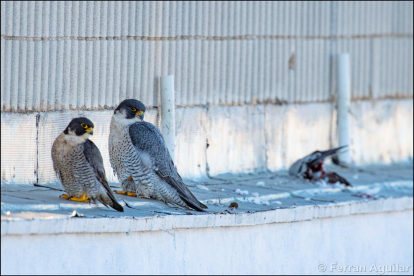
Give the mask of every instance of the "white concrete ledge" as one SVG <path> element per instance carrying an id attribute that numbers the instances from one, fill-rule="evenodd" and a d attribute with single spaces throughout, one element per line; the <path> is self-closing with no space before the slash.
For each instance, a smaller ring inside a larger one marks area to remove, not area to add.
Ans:
<path id="1" fill-rule="evenodd" d="M 324 205 L 310 205 L 284 209 L 279 209 L 253 213 L 225 214 L 191 215 L 179 215 L 161 216 L 137 218 L 132 217 L 104 218 L 75 218 L 69 215 L 55 216 L 39 218 L 30 220 L 2 220 L 1 225 L 1 235 L 24 235 L 92 233 L 123 233 L 149 231 L 166 231 L 176 229 L 181 229 L 250 226 L 277 223 L 297 222 L 317 219 L 339 217 L 358 214 L 377 213 L 411 210 L 413 209 L 413 197 L 404 197 L 402 198 L 396 198 L 384 199 L 373 201 L 358 201 L 347 203 L 343 203 Z"/>
<path id="2" fill-rule="evenodd" d="M 61 186 L 38 187 L 27 185 L 2 185 L 1 190 L 1 274 L 106 274 L 110 275 L 171 274 L 343 274 L 333 266 L 351 266 L 366 267 L 366 272 L 372 271 L 372 266 L 383 267 L 397 264 L 405 269 L 392 272 L 412 274 L 413 164 L 345 169 L 334 167 L 329 168 L 349 179 L 354 187 L 350 189 L 334 185 L 324 186 L 288 176 L 286 171 L 275 173 L 232 175 L 225 175 L 202 182 L 185 181 L 195 195 L 209 207 L 207 214 L 168 206 L 159 201 L 115 195 L 124 207 L 124 214 L 95 204 L 69 202 L 59 198 Z M 229 209 L 229 202 L 238 202 L 239 209 Z M 319 270 L 325 264 L 327 271 Z"/>
<path id="3" fill-rule="evenodd" d="M 203 184 L 186 181 L 197 197 L 209 207 L 207 214 L 172 207 L 155 200 L 118 196 L 118 200 L 124 205 L 125 213 L 120 213 L 104 207 L 100 204 L 89 204 L 65 201 L 59 198 L 59 186 L 49 187 L 28 187 L 28 185 L 2 185 L 1 222 L 1 235 L 28 235 L 90 233 L 124 233 L 148 231 L 165 231 L 177 229 L 229 227 L 251 226 L 278 223 L 286 223 L 373 213 L 396 212 L 413 209 L 413 188 L 412 165 L 406 164 L 399 166 L 386 166 L 358 169 L 343 169 L 336 167 L 330 167 L 350 180 L 354 187 L 346 188 L 335 185 L 316 185 L 304 180 L 290 177 L 284 172 L 269 174 L 224 175 L 219 179 L 211 179 Z M 239 209 L 231 209 L 227 206 L 232 202 L 238 202 Z"/>

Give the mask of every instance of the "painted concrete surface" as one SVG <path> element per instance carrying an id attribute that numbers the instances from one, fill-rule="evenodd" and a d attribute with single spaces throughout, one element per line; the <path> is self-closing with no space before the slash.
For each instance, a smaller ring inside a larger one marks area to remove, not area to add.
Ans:
<path id="1" fill-rule="evenodd" d="M 206 108 L 197 107 L 192 108 L 176 108 L 176 119 L 175 126 L 176 124 L 175 147 L 175 158 L 174 162 L 180 175 L 187 178 L 198 179 L 205 179 L 207 176 L 206 164 L 207 166 L 206 153 L 206 147 L 207 133 L 206 129 L 207 113 Z"/>
<path id="2" fill-rule="evenodd" d="M 355 274 L 369 274 L 378 275 L 381 268 L 397 265 L 407 269 L 406 273 L 384 273 L 388 274 L 413 274 L 413 210 L 401 212 L 349 216 L 329 219 L 239 227 L 216 227 L 149 232 L 132 232 L 109 234 L 81 234 L 6 236 L 1 238 L 1 274 L 169 274 L 350 274 L 354 274 L 350 272 L 344 273 L 339 270 L 345 266 L 357 266 L 360 272 Z M 321 271 L 326 267 L 326 272 Z"/>
<path id="3" fill-rule="evenodd" d="M 282 106 L 268 105 L 265 112 L 266 122 L 265 126 L 267 147 L 266 151 L 267 155 L 267 166 L 269 170 L 276 171 L 283 168 L 287 168 L 297 160 L 318 149 L 327 149 L 331 147 L 332 140 L 331 136 L 333 105 L 325 103 L 316 103 L 311 105 L 296 105 Z"/>
<path id="4" fill-rule="evenodd" d="M 350 111 L 351 117 L 351 153 L 354 163 L 360 164 L 383 163 L 387 164 L 401 160 L 407 157 L 413 157 L 413 101 L 400 101 L 396 105 L 394 101 L 380 101 L 376 102 L 364 101 L 353 104 Z"/>
<path id="5" fill-rule="evenodd" d="M 264 132 L 265 127 L 264 122 L 264 106 L 247 106 L 225 107 L 216 106 L 212 107 L 208 110 L 207 130 L 207 140 L 208 146 L 206 150 L 207 162 L 208 163 L 209 175 L 216 175 L 226 173 L 262 171 L 266 169 L 266 160 L 265 156 L 266 148 L 266 144 Z"/>
<path id="6" fill-rule="evenodd" d="M 176 165 L 179 172 L 183 177 L 198 181 L 221 174 L 286 169 L 296 160 L 316 150 L 323 150 L 337 146 L 336 110 L 332 103 L 314 103 L 310 104 L 278 105 L 261 105 L 197 107 L 176 108 Z M 40 113 L 37 128 L 36 114 L 2 113 L 2 140 L 1 144 L 2 160 L 2 183 L 36 183 L 43 184 L 55 181 L 56 177 L 53 171 L 50 153 L 51 146 L 55 138 L 66 126 L 72 117 L 82 115 L 89 117 L 95 122 L 96 130 L 91 139 L 96 143 L 103 156 L 107 176 L 110 181 L 117 181 L 110 167 L 107 146 L 108 128 L 112 111 L 69 111 Z M 373 163 L 389 164 L 413 160 L 413 102 L 410 98 L 400 100 L 360 101 L 351 103 L 351 143 L 349 148 L 353 163 L 357 165 L 367 165 Z M 158 125 L 160 120 L 157 109 L 149 109 L 145 120 Z M 15 129 L 27 134 L 28 139 L 14 133 Z"/>
<path id="7" fill-rule="evenodd" d="M 375 166 L 347 169 L 331 166 L 327 168 L 339 173 L 352 182 L 353 188 L 346 188 L 339 185 L 313 184 L 307 181 L 289 176 L 286 171 L 276 173 L 225 175 L 202 182 L 185 181 L 198 199 L 209 206 L 208 212 L 202 213 L 172 207 L 158 201 L 117 195 L 118 199 L 125 208 L 125 213 L 120 213 L 100 205 L 71 202 L 57 198 L 62 192 L 59 185 L 40 187 L 25 185 L 1 185 L 1 236 L 2 274 L 241 274 L 323 274 L 322 270 L 326 267 L 326 273 L 341 274 L 344 266 L 355 266 L 373 274 L 387 267 L 408 269 L 408 273 L 412 273 L 413 247 L 413 169 L 412 164 L 402 164 L 397 166 Z M 239 209 L 228 208 L 231 202 L 238 202 Z"/>
<path id="8" fill-rule="evenodd" d="M 36 114 L 23 114 L 1 113 L 1 183 L 36 183 L 37 157 L 37 150 L 36 137 L 37 133 L 36 118 Z"/>
<path id="9" fill-rule="evenodd" d="M 59 198 L 63 191 L 61 185 L 40 187 L 24 185 L 3 185 L 1 189 L 2 206 L 1 204 L 1 235 L 7 235 L 82 233 L 105 232 L 109 233 L 143 231 L 156 231 L 183 228 L 192 228 L 242 226 L 300 221 L 345 216 L 359 214 L 409 210 L 413 208 L 413 173 L 412 164 L 390 167 L 370 167 L 347 170 L 335 167 L 329 169 L 337 172 L 350 181 L 354 187 L 349 188 L 339 185 L 327 185 L 321 182 L 313 184 L 307 181 L 289 176 L 286 171 L 275 174 L 265 174 L 223 175 L 219 178 L 202 182 L 185 181 L 197 198 L 210 208 L 203 213 L 170 206 L 155 200 L 117 195 L 118 201 L 124 206 L 125 212 L 121 213 L 105 207 L 101 204 L 90 204 L 67 201 Z M 233 210 L 229 207 L 232 202 L 238 203 L 238 208 Z"/>

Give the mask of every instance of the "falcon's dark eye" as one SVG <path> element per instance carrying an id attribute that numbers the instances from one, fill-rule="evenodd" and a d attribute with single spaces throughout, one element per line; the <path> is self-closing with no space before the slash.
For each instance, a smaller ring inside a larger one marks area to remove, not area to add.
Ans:
<path id="1" fill-rule="evenodd" d="M 138 110 L 134 107 L 130 107 L 133 112 L 136 112 Z"/>
<path id="2" fill-rule="evenodd" d="M 84 123 L 81 123 L 81 127 L 85 129 L 88 128 L 88 125 Z"/>

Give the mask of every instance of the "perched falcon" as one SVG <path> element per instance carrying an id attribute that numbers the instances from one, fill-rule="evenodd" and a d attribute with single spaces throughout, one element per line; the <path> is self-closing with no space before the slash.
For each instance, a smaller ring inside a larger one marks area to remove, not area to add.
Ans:
<path id="1" fill-rule="evenodd" d="M 157 127 L 150 123 L 143 121 L 145 109 L 144 103 L 134 99 L 127 99 L 120 103 L 114 112 L 111 121 L 109 139 L 109 153 L 111 165 L 121 184 L 123 191 L 117 193 L 130 195 L 141 194 L 143 197 L 156 199 L 168 203 L 188 208 L 189 207 L 198 211 L 203 211 L 208 208 L 196 199 L 196 198 L 183 182 L 175 167 L 163 138 Z"/>
<path id="2" fill-rule="evenodd" d="M 303 158 L 296 161 L 289 169 L 289 174 L 311 180 L 312 181 L 316 181 L 322 179 L 329 183 L 333 184 L 337 182 L 343 183 L 347 186 L 352 186 L 347 180 L 334 172 L 325 172 L 323 165 L 325 158 L 330 156 L 337 155 L 341 149 L 345 148 L 346 146 L 336 148 L 325 151 L 316 151 L 308 155 Z"/>
<path id="3" fill-rule="evenodd" d="M 87 202 L 91 201 L 95 202 L 97 200 L 106 206 L 110 206 L 118 211 L 123 212 L 123 207 L 117 202 L 111 189 L 106 179 L 101 153 L 94 143 L 88 139 L 93 133 L 93 124 L 88 118 L 74 118 L 66 128 L 56 139 L 53 144 L 51 153 L 53 162 L 54 169 L 64 188 L 67 193 L 61 196 L 62 198 L 74 201 Z"/>

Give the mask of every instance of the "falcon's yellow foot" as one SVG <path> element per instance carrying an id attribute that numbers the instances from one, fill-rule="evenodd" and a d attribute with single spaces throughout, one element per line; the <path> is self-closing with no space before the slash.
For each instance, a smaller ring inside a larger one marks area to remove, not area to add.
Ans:
<path id="1" fill-rule="evenodd" d="M 59 198 L 65 199 L 69 199 L 70 197 L 66 194 L 62 194 Z"/>
<path id="2" fill-rule="evenodd" d="M 64 194 L 60 196 L 60 198 L 70 200 L 72 201 L 83 202 L 89 203 L 89 199 L 87 198 L 86 194 L 84 194 L 80 197 L 79 198 L 75 197 L 71 197 L 66 194 Z"/>
<path id="3" fill-rule="evenodd" d="M 128 196 L 137 197 L 137 196 L 136 194 L 132 192 L 128 192 L 115 190 L 113 191 L 117 194 L 125 195 Z"/>
<path id="4" fill-rule="evenodd" d="M 73 197 L 68 200 L 70 200 L 80 202 L 84 202 L 89 203 L 89 199 L 87 198 L 86 194 L 84 194 L 79 198 Z"/>

